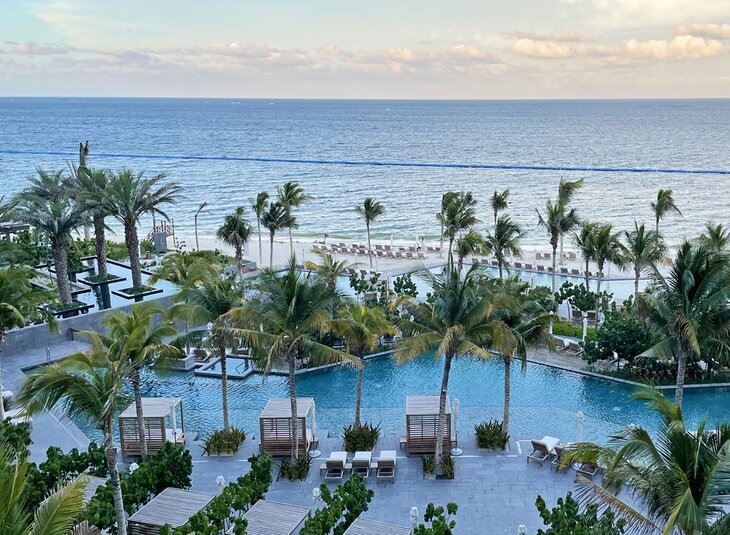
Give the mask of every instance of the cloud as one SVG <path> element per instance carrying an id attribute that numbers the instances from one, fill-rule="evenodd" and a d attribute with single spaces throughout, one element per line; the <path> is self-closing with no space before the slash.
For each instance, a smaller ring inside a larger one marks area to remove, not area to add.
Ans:
<path id="1" fill-rule="evenodd" d="M 689 35 L 717 39 L 730 39 L 730 24 L 720 24 L 698 23 L 681 25 L 676 28 L 676 35 Z"/>
<path id="2" fill-rule="evenodd" d="M 24 43 L 12 43 L 14 46 L 10 49 L 10 53 L 21 55 L 29 55 L 33 56 L 66 54 L 78 50 L 74 47 L 64 45 L 42 44 L 38 44 L 34 42 L 26 42 Z"/>
<path id="3" fill-rule="evenodd" d="M 708 58 L 719 55 L 725 49 L 720 41 L 687 35 L 680 35 L 670 41 L 662 40 L 639 41 L 634 39 L 630 39 L 624 43 L 623 50 L 628 57 L 635 59 L 680 60 L 691 60 Z"/>
<path id="4" fill-rule="evenodd" d="M 518 39 L 527 39 L 533 41 L 567 42 L 589 42 L 594 39 L 590 37 L 573 31 L 564 31 L 553 33 L 543 33 L 527 31 L 514 31 L 511 35 Z"/>

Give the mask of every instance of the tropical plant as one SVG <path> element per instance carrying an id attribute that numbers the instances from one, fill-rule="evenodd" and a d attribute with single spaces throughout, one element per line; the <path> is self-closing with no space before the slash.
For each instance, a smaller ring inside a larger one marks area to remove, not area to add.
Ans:
<path id="1" fill-rule="evenodd" d="M 573 242 L 579 250 L 584 262 L 585 268 L 584 272 L 585 280 L 585 287 L 589 289 L 590 261 L 594 259 L 594 251 L 593 238 L 599 223 L 585 220 L 587 221 L 581 221 L 579 231 L 573 234 Z"/>
<path id="2" fill-rule="evenodd" d="M 646 324 L 638 319 L 635 304 L 626 302 L 621 310 L 615 310 L 608 313 L 604 321 L 597 329 L 594 337 L 587 337 L 584 346 L 583 358 L 590 363 L 604 359 L 615 359 L 614 354 L 631 365 L 636 357 L 652 347 L 655 340 L 653 334 Z"/>
<path id="3" fill-rule="evenodd" d="M 348 452 L 367 451 L 372 451 L 375 447 L 381 432 L 379 425 L 375 425 L 368 423 L 362 425 L 356 424 L 343 427 L 343 449 Z"/>
<path id="4" fill-rule="evenodd" d="M 436 506 L 432 503 L 428 504 L 424 513 L 424 523 L 418 525 L 413 531 L 413 535 L 453 535 L 456 525 L 456 521 L 453 517 L 457 514 L 458 508 L 457 503 L 449 502 L 445 508 L 442 506 Z"/>
<path id="5" fill-rule="evenodd" d="M 260 279 L 257 286 L 261 296 L 247 300 L 227 314 L 234 326 L 231 330 L 234 336 L 244 339 L 252 348 L 256 357 L 263 361 L 261 368 L 265 374 L 269 373 L 275 363 L 282 363 L 288 367 L 288 383 L 292 416 L 297 414 L 295 374 L 299 359 L 306 359 L 313 364 L 339 362 L 348 362 L 360 367 L 360 360 L 348 353 L 334 349 L 314 339 L 312 334 L 330 331 L 329 312 L 334 296 L 322 281 L 307 274 L 299 274 L 293 256 L 286 270 L 281 275 L 266 269 Z M 300 431 L 297 418 L 291 417 L 292 458 L 298 457 Z"/>
<path id="6" fill-rule="evenodd" d="M 372 256 L 370 232 L 371 223 L 381 216 L 385 213 L 385 209 L 382 204 L 371 197 L 367 197 L 364 201 L 362 206 L 358 205 L 355 208 L 356 213 L 362 218 L 366 225 L 368 248 L 368 252 L 370 267 L 372 267 Z"/>
<path id="7" fill-rule="evenodd" d="M 104 209 L 104 201 L 109 185 L 109 172 L 103 169 L 91 169 L 82 164 L 75 170 L 71 186 L 73 193 L 81 206 L 90 214 L 94 229 L 95 254 L 97 261 L 97 274 L 102 277 L 108 275 L 106 256 L 105 216 L 109 215 Z"/>
<path id="8" fill-rule="evenodd" d="M 709 249 L 721 252 L 727 252 L 728 247 L 730 244 L 730 231 L 722 224 L 712 225 L 714 224 L 706 223 L 706 231 L 699 237 L 699 241 Z"/>
<path id="9" fill-rule="evenodd" d="M 639 225 L 635 220 L 635 229 L 632 231 L 624 231 L 625 238 L 626 242 L 623 248 L 623 254 L 624 260 L 628 263 L 633 264 L 634 270 L 634 299 L 637 300 L 639 293 L 639 284 L 642 270 L 663 260 L 666 254 L 666 247 L 660 234 L 654 231 L 646 230 L 645 224 Z"/>
<path id="10" fill-rule="evenodd" d="M 368 510 L 368 505 L 374 496 L 374 492 L 366 487 L 364 482 L 360 475 L 354 474 L 344 483 L 337 486 L 333 492 L 324 484 L 320 485 L 319 490 L 324 506 L 316 510 L 304 523 L 299 535 L 322 535 L 327 534 L 340 535 L 344 534 L 352 523 L 364 512 Z"/>
<path id="11" fill-rule="evenodd" d="M 730 491 L 728 450 L 730 450 L 730 424 L 724 423 L 710 431 L 704 419 L 696 430 L 687 429 L 680 407 L 670 402 L 661 391 L 650 387 L 641 387 L 634 395 L 634 399 L 645 401 L 661 420 L 662 424 L 658 432 L 652 433 L 636 425 L 630 425 L 611 436 L 607 447 L 585 442 L 566 452 L 563 462 L 567 465 L 577 461 L 594 463 L 604 469 L 603 486 L 580 476 L 578 482 L 581 499 L 615 511 L 618 517 L 624 519 L 632 532 L 692 535 L 710 533 L 727 533 L 730 526 L 730 515 L 725 515 L 724 508 Z M 616 493 L 625 488 L 629 490 L 633 499 L 639 501 L 640 510 L 619 499 Z"/>
<path id="12" fill-rule="evenodd" d="M 261 219 L 261 224 L 269 231 L 270 241 L 270 263 L 269 268 L 273 270 L 273 258 L 274 240 L 276 232 L 282 229 L 287 228 L 291 229 L 291 216 L 285 207 L 278 202 L 271 203 Z M 290 246 L 293 248 L 293 244 Z"/>
<path id="13" fill-rule="evenodd" d="M 134 304 L 129 314 L 120 309 L 112 310 L 102 319 L 102 325 L 107 329 L 106 344 L 117 358 L 126 359 L 129 364 L 125 368 L 133 388 L 141 455 L 143 459 L 147 457 L 147 434 L 144 421 L 140 372 L 145 367 L 157 364 L 159 359 L 164 363 L 180 355 L 179 350 L 164 341 L 175 334 L 177 330 L 173 323 L 165 318 L 163 309 L 153 302 Z"/>
<path id="14" fill-rule="evenodd" d="M 536 535 L 622 535 L 625 531 L 626 521 L 622 519 L 616 519 L 616 514 L 610 509 L 605 510 L 599 516 L 599 507 L 595 504 L 588 504 L 582 512 L 580 503 L 572 497 L 571 491 L 565 498 L 558 498 L 556 507 L 550 510 L 542 497 L 538 496 L 536 505 L 545 526 L 551 526 L 546 530 L 539 529 Z"/>
<path id="15" fill-rule="evenodd" d="M 252 211 L 253 209 L 257 222 L 258 239 L 259 249 L 259 264 L 263 264 L 262 246 L 261 223 L 262 219 L 268 208 L 269 204 L 269 195 L 267 191 L 263 191 L 258 193 L 256 197 L 250 200 Z"/>
<path id="16" fill-rule="evenodd" d="M 499 193 L 496 189 L 490 199 L 490 204 L 493 212 L 495 228 L 497 224 L 499 212 L 508 208 L 509 203 L 508 199 L 510 191 L 507 189 Z"/>
<path id="17" fill-rule="evenodd" d="M 290 246 L 290 255 L 294 256 L 293 240 L 292 235 L 292 228 L 299 228 L 292 210 L 299 207 L 306 202 L 314 200 L 312 196 L 305 194 L 304 189 L 296 182 L 286 182 L 283 186 L 277 187 L 277 200 L 280 205 L 284 207 L 288 217 L 286 219 L 287 223 L 284 227 L 288 229 Z"/>
<path id="18" fill-rule="evenodd" d="M 349 302 L 342 305 L 330 327 L 333 333 L 344 338 L 347 346 L 347 352 L 360 360 L 360 365 L 357 369 L 357 382 L 354 427 L 359 428 L 361 424 L 360 418 L 364 362 L 363 357 L 377 347 L 380 337 L 384 335 L 393 335 L 398 332 L 389 321 L 384 311 L 380 308 L 367 306 L 356 302 Z"/>
<path id="19" fill-rule="evenodd" d="M 216 236 L 224 242 L 234 248 L 239 275 L 243 272 L 243 250 L 244 246 L 249 239 L 252 231 L 251 225 L 245 216 L 245 210 L 243 206 L 239 206 L 230 214 L 225 217 L 223 225 L 217 231 Z"/>
<path id="20" fill-rule="evenodd" d="M 179 252 L 172 252 L 164 257 L 159 267 L 149 280 L 150 284 L 154 284 L 159 280 L 166 280 L 178 286 L 183 287 L 194 286 L 199 284 L 208 277 L 214 276 L 218 273 L 217 265 L 199 256 L 195 253 Z"/>
<path id="21" fill-rule="evenodd" d="M 446 405 L 450 373 L 453 360 L 458 357 L 471 356 L 488 359 L 494 355 L 483 348 L 490 336 L 484 323 L 493 311 L 492 303 L 477 292 L 477 267 L 473 266 L 464 275 L 455 270 L 450 275 L 446 273 L 438 275 L 428 272 L 426 276 L 433 287 L 433 298 L 424 303 L 409 299 L 402 305 L 408 313 L 400 316 L 397 320 L 397 325 L 404 335 L 397 343 L 395 352 L 398 363 L 403 363 L 425 355 L 432 355 L 434 359 L 444 358 L 443 370 L 440 394 L 435 457 L 439 460 L 444 452 L 443 443 L 446 426 Z"/>
<path id="22" fill-rule="evenodd" d="M 509 254 L 514 255 L 520 255 L 521 253 L 519 242 L 522 237 L 522 231 L 520 226 L 516 223 L 512 222 L 509 216 L 502 216 L 497 219 L 493 233 L 487 233 L 485 242 L 487 248 L 493 252 L 498 263 L 499 275 L 500 280 L 503 276 L 503 269 L 507 261 L 505 257 Z"/>
<path id="23" fill-rule="evenodd" d="M 447 259 L 450 272 L 454 265 L 453 258 L 453 244 L 456 238 L 461 232 L 469 229 L 479 222 L 475 212 L 476 201 L 471 192 L 460 192 L 450 196 L 450 200 L 442 213 L 438 214 L 437 219 L 442 223 L 444 236 L 448 238 L 449 242 Z"/>
<path id="24" fill-rule="evenodd" d="M 623 269 L 626 260 L 624 256 L 624 247 L 621 241 L 622 231 L 613 231 L 613 224 L 601 224 L 596 228 L 591 240 L 593 247 L 593 256 L 598 268 L 598 276 L 596 282 L 596 293 L 600 295 L 596 303 L 596 311 L 600 311 L 600 303 L 601 285 L 604 274 L 604 268 L 607 262 L 610 262 L 620 269 Z M 596 322 L 598 322 L 598 314 L 596 314 Z"/>
<path id="25" fill-rule="evenodd" d="M 210 433 L 204 440 L 205 450 L 208 455 L 220 455 L 224 453 L 232 454 L 237 452 L 242 444 L 245 440 L 246 436 L 245 432 L 235 427 L 231 427 L 227 430 L 216 430 Z"/>
<path id="26" fill-rule="evenodd" d="M 674 360 L 677 364 L 675 402 L 680 408 L 682 403 L 687 362 L 706 354 L 719 361 L 727 359 L 730 348 L 727 340 L 730 333 L 730 269 L 726 255 L 709 250 L 705 246 L 684 242 L 680 247 L 668 274 L 664 275 L 655 264 L 653 267 L 654 292 L 643 294 L 649 319 L 661 332 L 662 339 L 642 355 L 663 360 Z"/>
<path id="27" fill-rule="evenodd" d="M 338 277 L 344 275 L 349 269 L 357 266 L 358 264 L 349 262 L 345 260 L 338 261 L 330 254 L 320 250 L 315 250 L 314 253 L 321 259 L 319 264 L 309 260 L 305 261 L 303 265 L 305 269 L 313 271 L 324 281 L 329 291 L 335 294 Z"/>
<path id="28" fill-rule="evenodd" d="M 478 448 L 494 450 L 505 450 L 509 442 L 509 436 L 503 432 L 503 422 L 496 420 L 489 420 L 476 424 L 474 428 L 476 443 Z"/>
<path id="29" fill-rule="evenodd" d="M 673 196 L 673 191 L 670 189 L 658 189 L 656 201 L 650 203 L 650 205 L 655 217 L 655 232 L 659 233 L 659 222 L 668 214 L 672 212 L 676 213 L 682 216 L 682 213 L 676 205 Z"/>
<path id="30" fill-rule="evenodd" d="M 487 249 L 486 240 L 482 234 L 475 230 L 470 230 L 459 237 L 456 242 L 457 262 L 458 270 L 462 272 L 464 259 L 465 258 L 470 255 L 482 253 Z"/>
<path id="31" fill-rule="evenodd" d="M 43 411 L 49 411 L 59 402 L 69 416 L 92 419 L 103 435 L 103 441 L 115 509 L 117 532 L 121 535 L 126 535 L 126 521 L 117 465 L 117 449 L 113 442 L 113 429 L 114 421 L 122 400 L 122 389 L 127 372 L 128 361 L 119 357 L 101 336 L 94 332 L 85 332 L 92 346 L 87 353 L 77 353 L 67 357 L 62 361 L 41 367 L 28 376 L 18 397 L 18 404 L 31 414 Z"/>
<path id="32" fill-rule="evenodd" d="M 175 204 L 179 198 L 182 188 L 174 183 L 161 184 L 166 175 L 160 174 L 150 178 L 145 178 L 142 172 L 135 174 L 131 169 L 123 169 L 110 178 L 105 198 L 101 208 L 114 217 L 124 226 L 125 240 L 129 255 L 130 266 L 132 274 L 132 288 L 142 288 L 141 269 L 139 254 L 140 246 L 137 226 L 142 216 L 148 214 L 158 214 L 167 219 L 166 213 L 160 208 L 166 204 Z"/>
<path id="33" fill-rule="evenodd" d="M 442 257 L 443 253 L 444 245 L 446 214 L 447 207 L 453 200 L 459 196 L 459 192 L 450 191 L 442 194 L 440 210 L 436 215 L 436 219 L 440 224 L 440 236 L 439 257 Z"/>

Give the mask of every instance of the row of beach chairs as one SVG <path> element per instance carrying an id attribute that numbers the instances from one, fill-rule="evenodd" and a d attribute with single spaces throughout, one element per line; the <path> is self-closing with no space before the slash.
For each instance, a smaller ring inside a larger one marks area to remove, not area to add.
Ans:
<path id="1" fill-rule="evenodd" d="M 324 481 L 336 481 L 341 480 L 346 472 L 359 475 L 364 479 L 368 479 L 371 470 L 375 470 L 377 481 L 386 480 L 394 481 L 395 477 L 396 463 L 396 450 L 383 450 L 378 458 L 373 460 L 371 451 L 360 451 L 355 453 L 352 459 L 348 463 L 348 456 L 347 452 L 343 451 L 332 452 L 329 457 L 320 466 L 320 474 L 324 476 Z"/>
<path id="2" fill-rule="evenodd" d="M 552 266 L 534 265 L 530 263 L 514 262 L 507 261 L 502 264 L 504 268 L 539 272 L 552 273 Z M 572 269 L 561 267 L 556 273 L 563 275 L 578 276 L 583 277 L 585 273 L 578 269 Z M 473 256 L 472 261 L 475 264 L 479 264 L 488 265 L 494 267 L 498 267 L 498 261 L 493 259 L 492 260 L 480 259 Z M 589 277 L 596 278 L 599 276 L 599 272 L 589 271 Z"/>
<path id="3" fill-rule="evenodd" d="M 426 259 L 426 255 L 413 246 L 407 248 L 403 247 L 398 249 L 392 248 L 388 245 L 382 246 L 377 244 L 371 253 L 378 258 L 405 259 L 417 260 Z M 318 245 L 314 244 L 313 250 L 329 253 L 352 254 L 365 256 L 368 255 L 368 249 L 362 245 L 358 245 L 348 246 L 344 244 L 334 245 Z"/>
<path id="4" fill-rule="evenodd" d="M 552 470 L 553 466 L 558 471 L 568 468 L 563 461 L 564 452 L 574 445 L 572 443 L 562 444 L 558 438 L 549 436 L 545 436 L 539 440 L 531 440 L 532 450 L 526 459 L 528 463 L 531 461 L 539 463 L 541 467 L 544 462 L 549 462 Z M 573 467 L 577 475 L 581 475 L 591 480 L 599 471 L 598 464 L 586 462 L 581 462 Z"/>
<path id="5" fill-rule="evenodd" d="M 548 261 L 552 259 L 552 254 L 549 252 L 536 252 L 536 260 L 541 260 Z M 563 259 L 566 261 L 577 261 L 577 256 L 575 252 L 571 251 L 563 252 Z"/>

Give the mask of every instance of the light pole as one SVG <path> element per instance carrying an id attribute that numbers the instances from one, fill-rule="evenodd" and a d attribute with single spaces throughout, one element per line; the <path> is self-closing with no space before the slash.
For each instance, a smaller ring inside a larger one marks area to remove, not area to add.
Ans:
<path id="1" fill-rule="evenodd" d="M 194 216 L 195 237 L 196 245 L 196 251 L 199 251 L 198 232 L 198 216 L 201 211 L 208 205 L 207 201 L 203 201 L 200 205 Z"/>

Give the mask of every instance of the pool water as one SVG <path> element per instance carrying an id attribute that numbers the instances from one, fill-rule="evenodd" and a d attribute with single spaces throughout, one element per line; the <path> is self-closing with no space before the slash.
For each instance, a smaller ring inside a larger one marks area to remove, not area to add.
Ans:
<path id="1" fill-rule="evenodd" d="M 584 439 L 601 442 L 618 428 L 633 423 L 656 431 L 660 422 L 643 404 L 630 399 L 633 388 L 627 385 L 560 370 L 537 364 L 528 364 L 525 374 L 518 363 L 511 369 L 512 383 L 511 436 L 517 438 L 553 435 L 565 441 L 575 440 L 577 431 L 576 415 L 579 410 L 585 414 Z M 438 394 L 443 361 L 425 357 L 400 366 L 389 357 L 380 357 L 368 361 L 365 368 L 362 407 L 363 418 L 381 426 L 386 435 L 395 436 L 404 434 L 406 394 Z M 474 424 L 486 419 L 502 417 L 503 389 L 503 363 L 499 358 L 483 361 L 461 357 L 453 364 L 449 387 L 450 398 L 460 400 L 459 432 L 463 434 L 472 432 Z M 181 396 L 184 400 L 186 430 L 204 435 L 222 425 L 220 383 L 219 379 L 195 376 L 191 373 L 170 373 L 159 377 L 150 371 L 144 375 L 144 396 Z M 325 431 L 334 436 L 353 420 L 356 372 L 349 368 L 338 368 L 302 375 L 297 378 L 297 395 L 314 397 L 317 405 L 317 424 L 320 434 Z M 286 378 L 272 375 L 264 382 L 259 374 L 243 380 L 229 380 L 229 402 L 231 422 L 251 434 L 258 435 L 258 418 L 269 397 L 287 397 Z M 712 426 L 719 420 L 730 420 L 730 388 L 705 388 L 685 390 L 684 408 L 685 420 L 694 428 L 706 414 Z M 93 426 L 78 422 L 87 435 L 95 436 Z"/>

